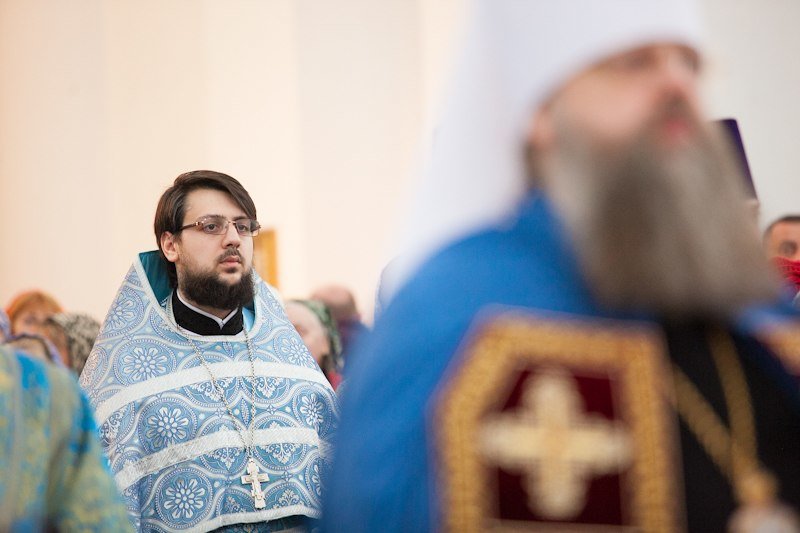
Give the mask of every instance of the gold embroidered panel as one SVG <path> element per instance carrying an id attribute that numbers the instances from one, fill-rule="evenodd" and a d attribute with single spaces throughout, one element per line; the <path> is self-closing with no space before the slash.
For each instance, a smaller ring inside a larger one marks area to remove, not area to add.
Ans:
<path id="1" fill-rule="evenodd" d="M 469 342 L 436 398 L 434 434 L 438 468 L 437 485 L 443 530 L 456 532 L 481 531 L 626 531 L 671 532 L 683 530 L 683 512 L 679 506 L 680 464 L 675 460 L 678 444 L 676 421 L 664 399 L 661 380 L 668 375 L 663 342 L 657 331 L 617 321 L 578 321 L 548 320 L 519 315 L 502 315 L 480 329 Z"/>

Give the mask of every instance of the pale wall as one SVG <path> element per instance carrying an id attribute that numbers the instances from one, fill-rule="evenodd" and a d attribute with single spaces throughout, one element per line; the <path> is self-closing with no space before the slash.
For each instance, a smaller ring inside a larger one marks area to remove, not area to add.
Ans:
<path id="1" fill-rule="evenodd" d="M 101 319 L 136 252 L 153 248 L 152 219 L 158 196 L 178 173 L 197 168 L 219 169 L 240 179 L 256 201 L 261 222 L 278 231 L 280 286 L 287 297 L 305 296 L 317 284 L 337 281 L 353 286 L 368 318 L 371 314 L 374 289 L 385 257 L 383 247 L 390 222 L 395 219 L 394 197 L 405 179 L 417 136 L 421 97 L 418 71 L 417 5 L 407 0 L 334 0 L 229 0 L 225 2 L 188 0 L 117 2 L 82 0 L 67 4 L 38 0 L 0 0 L 0 177 L 0 303 L 22 290 L 37 286 L 51 292 L 70 309 L 86 310 Z"/>
<path id="2" fill-rule="evenodd" d="M 796 58 L 800 48 L 800 3 L 795 0 L 703 0 L 714 62 L 709 73 L 708 107 L 715 116 L 734 116 L 738 118 L 756 188 L 762 203 L 762 226 L 786 213 L 800 213 L 800 96 L 800 61 Z"/>
<path id="3" fill-rule="evenodd" d="M 152 217 L 158 195 L 180 171 L 198 168 L 214 168 L 237 176 L 254 195 L 262 222 L 278 229 L 281 287 L 286 296 L 302 296 L 319 283 L 337 280 L 353 287 L 367 316 L 371 314 L 374 289 L 411 170 L 422 125 L 443 82 L 452 39 L 465 0 L 157 0 L 112 2 L 85 0 L 64 3 L 41 0 L 0 0 L 0 243 L 0 303 L 29 286 L 51 290 L 66 306 L 102 317 L 136 251 L 153 248 Z M 707 97 L 713 114 L 739 117 L 766 219 L 800 208 L 800 152 L 795 143 L 800 107 L 794 93 L 800 84 L 800 63 L 792 60 L 800 39 L 793 23 L 800 20 L 800 4 L 792 0 L 704 0 L 714 50 Z"/>

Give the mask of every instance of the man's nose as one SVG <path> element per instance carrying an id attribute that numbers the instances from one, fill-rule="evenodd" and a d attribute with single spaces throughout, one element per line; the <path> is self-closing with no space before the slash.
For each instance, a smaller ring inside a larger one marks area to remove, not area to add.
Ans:
<path id="1" fill-rule="evenodd" d="M 690 101 L 694 101 L 697 97 L 699 76 L 697 67 L 691 59 L 687 58 L 686 54 L 679 49 L 671 49 L 662 51 L 659 61 L 659 79 L 665 91 L 672 95 L 680 95 L 686 98 Z"/>
<path id="2" fill-rule="evenodd" d="M 232 245 L 235 246 L 239 246 L 241 243 L 241 237 L 237 231 L 235 223 L 231 222 L 228 222 L 224 235 L 223 240 L 223 247 L 227 248 Z"/>

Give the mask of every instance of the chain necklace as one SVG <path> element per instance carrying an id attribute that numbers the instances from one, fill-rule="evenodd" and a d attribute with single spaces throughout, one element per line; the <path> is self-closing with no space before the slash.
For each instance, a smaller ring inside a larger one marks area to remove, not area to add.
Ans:
<path id="1" fill-rule="evenodd" d="M 792 510 L 777 499 L 778 487 L 777 480 L 759 461 L 757 453 L 757 442 L 753 409 L 743 369 L 736 355 L 736 349 L 730 337 L 717 329 L 709 337 L 709 347 L 722 387 L 730 424 L 728 429 L 696 386 L 677 365 L 672 364 L 676 392 L 675 396 L 668 395 L 678 413 L 711 459 L 733 487 L 739 506 L 728 523 L 729 532 L 763 531 L 766 526 L 768 531 L 800 532 L 800 523 Z"/>
<path id="2" fill-rule="evenodd" d="M 234 415 L 233 410 L 227 400 L 223 390 L 212 371 L 202 352 L 193 340 L 186 335 L 183 336 L 191 346 L 209 375 L 212 385 L 220 400 L 224 405 L 233 423 L 247 456 L 246 475 L 241 476 L 241 483 L 245 485 L 250 484 L 255 508 L 262 509 L 266 507 L 266 499 L 260 483 L 268 481 L 268 474 L 259 472 L 259 466 L 254 457 L 254 449 L 256 387 L 256 383 L 253 346 L 246 327 L 243 328 L 250 363 L 251 397 L 250 420 L 249 427 L 245 427 L 243 423 Z M 249 444 L 245 437 L 249 435 Z M 179 329 L 184 330 L 179 325 Z"/>

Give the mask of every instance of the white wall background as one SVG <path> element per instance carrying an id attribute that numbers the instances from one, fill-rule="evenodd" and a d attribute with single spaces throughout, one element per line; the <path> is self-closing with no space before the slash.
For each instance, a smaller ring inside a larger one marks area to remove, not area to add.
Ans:
<path id="1" fill-rule="evenodd" d="M 703 0 L 705 20 L 710 36 L 711 65 L 708 74 L 707 101 L 710 112 L 716 117 L 737 116 L 762 209 L 762 227 L 783 214 L 800 213 L 800 72 L 800 62 L 796 56 L 800 51 L 800 3 L 796 0 Z"/>
<path id="2" fill-rule="evenodd" d="M 263 223 L 278 229 L 281 290 L 287 297 L 303 296 L 320 283 L 334 281 L 353 286 L 364 312 L 370 316 L 375 286 L 411 172 L 423 125 L 444 80 L 452 43 L 466 0 L 176 0 L 102 1 L 0 0 L 0 304 L 25 288 L 40 287 L 54 294 L 68 308 L 87 311 L 101 319 L 136 252 L 153 248 L 152 217 L 159 194 L 182 171 L 201 168 L 219 169 L 240 179 L 254 197 Z M 711 61 L 707 98 L 712 115 L 738 117 L 766 220 L 800 209 L 800 150 L 798 146 L 800 63 L 794 56 L 800 49 L 800 3 L 795 0 L 703 0 L 710 36 Z"/>

